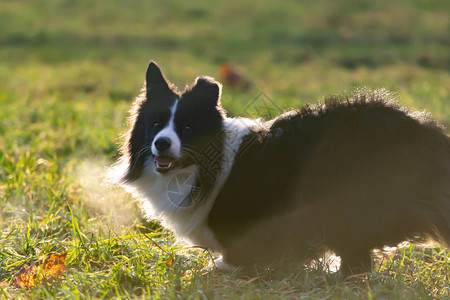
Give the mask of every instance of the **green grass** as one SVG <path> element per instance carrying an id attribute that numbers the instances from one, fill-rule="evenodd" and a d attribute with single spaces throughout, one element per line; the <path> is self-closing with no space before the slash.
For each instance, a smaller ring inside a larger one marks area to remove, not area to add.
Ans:
<path id="1" fill-rule="evenodd" d="M 219 64 L 228 60 L 253 82 L 252 88 L 245 92 L 224 87 L 222 103 L 234 115 L 243 114 L 246 106 L 263 90 L 283 110 L 318 101 L 325 96 L 365 86 L 372 88 L 386 87 L 398 93 L 401 104 L 420 110 L 427 110 L 441 123 L 450 125 L 450 40 L 448 35 L 450 2 L 442 0 L 384 1 L 317 1 L 313 2 L 231 1 L 216 3 L 202 0 L 190 1 L 25 1 L 2 1 L 0 8 L 0 196 L 0 298 L 232 298 L 328 298 L 375 299 L 450 298 L 450 258 L 448 252 L 436 244 L 426 247 L 409 245 L 391 254 L 377 254 L 373 274 L 342 283 L 320 265 L 294 266 L 285 270 L 265 270 L 255 277 L 244 277 L 238 272 L 230 274 L 208 273 L 203 269 L 211 260 L 211 254 L 202 250 L 176 245 L 172 235 L 157 225 L 143 221 L 136 203 L 121 191 L 104 185 L 101 176 L 117 154 L 120 133 L 125 130 L 125 119 L 132 100 L 142 86 L 146 65 L 150 59 L 157 60 L 168 78 L 181 88 L 202 73 L 219 78 Z M 13 277 L 21 267 L 51 252 L 67 252 L 68 270 L 60 281 L 26 290 L 12 288 Z M 163 250 L 155 246 L 150 239 L 157 243 Z"/>

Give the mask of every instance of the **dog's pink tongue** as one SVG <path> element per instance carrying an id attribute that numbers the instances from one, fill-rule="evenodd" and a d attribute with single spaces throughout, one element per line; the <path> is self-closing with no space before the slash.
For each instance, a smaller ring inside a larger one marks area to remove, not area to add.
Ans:
<path id="1" fill-rule="evenodd" d="M 155 162 L 157 162 L 159 166 L 166 167 L 170 165 L 170 163 L 174 162 L 174 160 L 170 158 L 166 158 L 158 156 L 157 155 L 154 159 Z"/>

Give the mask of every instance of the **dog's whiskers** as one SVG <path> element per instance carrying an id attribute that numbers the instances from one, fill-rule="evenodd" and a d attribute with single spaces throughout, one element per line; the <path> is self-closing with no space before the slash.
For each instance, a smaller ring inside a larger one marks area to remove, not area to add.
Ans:
<path id="1" fill-rule="evenodd" d="M 151 154 L 151 146 L 148 144 L 144 144 L 141 148 L 136 155 L 135 160 L 132 165 L 131 170 L 134 170 L 136 166 L 137 163 L 141 157 L 141 156 L 149 154 Z"/>

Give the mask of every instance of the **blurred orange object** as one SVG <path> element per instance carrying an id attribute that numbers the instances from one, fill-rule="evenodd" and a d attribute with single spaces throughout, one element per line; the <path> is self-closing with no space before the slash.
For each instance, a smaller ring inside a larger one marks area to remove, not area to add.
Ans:
<path id="1" fill-rule="evenodd" d="M 233 88 L 240 88 L 246 90 L 250 88 L 251 84 L 249 80 L 247 79 L 236 70 L 228 63 L 225 63 L 220 66 L 220 70 L 221 80 L 224 84 L 228 85 Z"/>
<path id="2" fill-rule="evenodd" d="M 63 253 L 64 254 L 51 254 L 41 259 L 37 262 L 32 263 L 30 266 L 24 266 L 15 276 L 14 287 L 18 288 L 21 287 L 30 288 L 45 281 L 45 282 L 50 283 L 50 279 L 56 280 L 61 277 L 65 270 L 69 268 L 65 265 L 65 261 L 67 254 Z"/>

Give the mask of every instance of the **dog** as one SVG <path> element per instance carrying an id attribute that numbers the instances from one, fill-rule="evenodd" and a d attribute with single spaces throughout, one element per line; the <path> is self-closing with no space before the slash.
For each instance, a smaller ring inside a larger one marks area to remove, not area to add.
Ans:
<path id="1" fill-rule="evenodd" d="M 345 99 L 330 97 L 321 103 L 286 112 L 269 121 L 228 117 L 220 102 L 222 85 L 210 77 L 202 76 L 180 93 L 163 75 L 156 63 L 152 61 L 147 68 L 145 85 L 130 111 L 128 131 L 124 135 L 120 158 L 110 170 L 117 183 L 138 199 L 147 218 L 159 220 L 181 240 L 222 254 L 214 263 L 218 269 L 231 270 L 237 267 L 269 266 L 279 261 L 303 262 L 319 257 L 326 251 L 332 251 L 341 257 L 341 271 L 345 274 L 371 271 L 371 250 L 423 238 L 431 238 L 448 246 L 450 242 L 450 139 L 441 127 L 424 112 L 411 112 L 399 106 L 387 91 L 361 92 Z"/>

